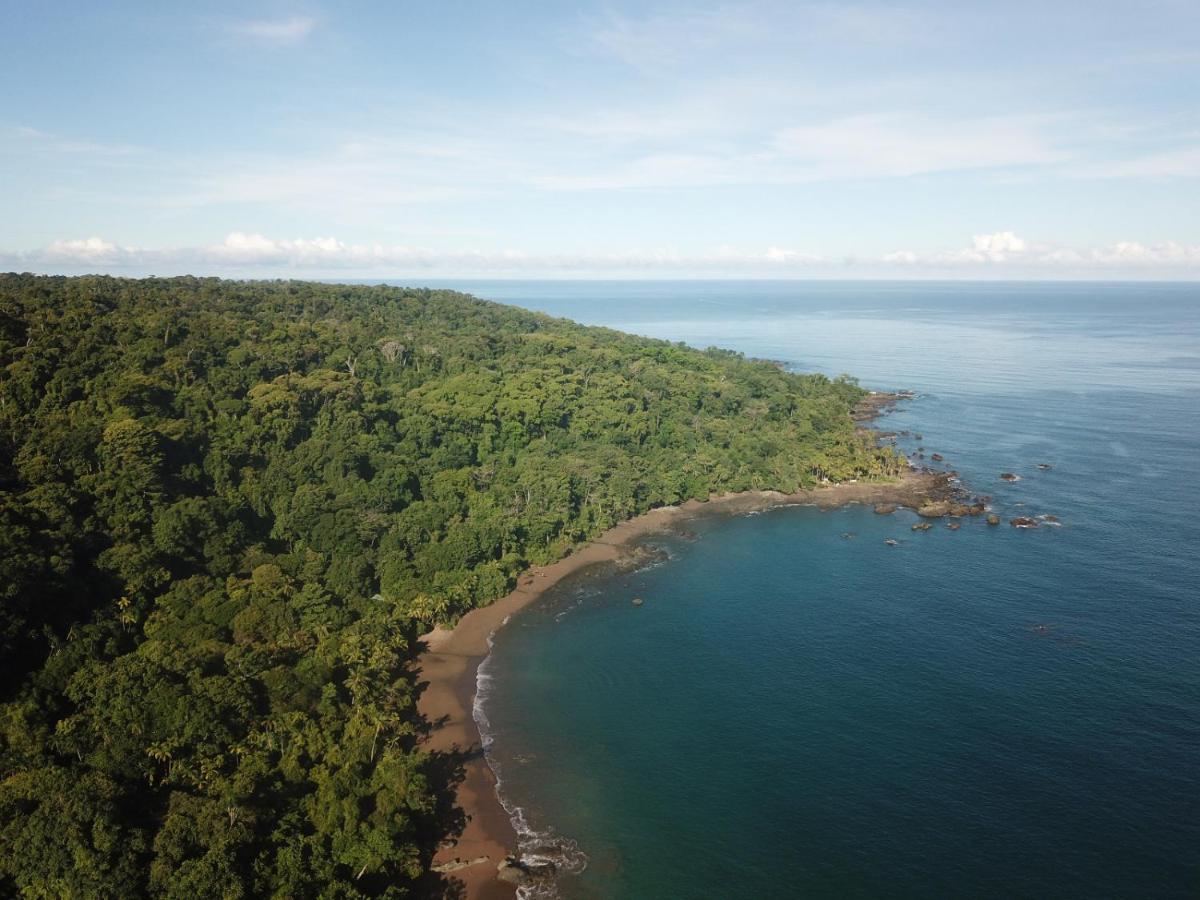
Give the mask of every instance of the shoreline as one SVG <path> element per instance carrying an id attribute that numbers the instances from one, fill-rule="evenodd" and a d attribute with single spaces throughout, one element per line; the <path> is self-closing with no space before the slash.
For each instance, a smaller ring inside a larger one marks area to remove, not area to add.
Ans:
<path id="1" fill-rule="evenodd" d="M 518 835 L 497 795 L 497 780 L 484 754 L 481 736 L 473 715 L 479 667 L 490 653 L 490 636 L 516 614 L 569 576 L 598 563 L 619 562 L 629 557 L 637 539 L 664 531 L 702 515 L 735 515 L 785 506 L 810 505 L 826 511 L 854 504 L 889 504 L 914 510 L 931 501 L 946 499 L 958 491 L 947 473 L 911 470 L 894 482 L 854 482 L 826 485 L 791 494 L 766 490 L 716 495 L 703 502 L 692 499 L 678 506 L 657 508 L 615 526 L 552 565 L 532 567 L 521 575 L 513 591 L 493 603 L 465 614 L 453 630 L 437 628 L 420 638 L 424 648 L 418 658 L 418 680 L 425 685 L 418 701 L 418 710 L 433 727 L 424 745 L 429 750 L 465 754 L 465 776 L 454 801 L 465 813 L 466 825 L 454 844 L 439 850 L 432 861 L 436 872 L 459 888 L 466 900 L 493 900 L 516 897 L 516 886 L 498 878 L 498 869 L 508 856 L 516 854 Z"/>

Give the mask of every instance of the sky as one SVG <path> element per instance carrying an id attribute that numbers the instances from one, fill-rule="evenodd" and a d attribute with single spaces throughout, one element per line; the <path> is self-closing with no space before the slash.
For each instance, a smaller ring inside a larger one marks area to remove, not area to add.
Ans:
<path id="1" fill-rule="evenodd" d="M 0 270 L 315 277 L 629 277 L 1200 278 L 1200 3 L 1195 0 L 857 3 L 391 2 L 75 3 L 0 3 Z"/>

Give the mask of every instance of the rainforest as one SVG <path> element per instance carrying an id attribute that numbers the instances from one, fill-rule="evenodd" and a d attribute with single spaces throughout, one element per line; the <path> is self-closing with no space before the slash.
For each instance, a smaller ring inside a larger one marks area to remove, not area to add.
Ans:
<path id="1" fill-rule="evenodd" d="M 614 524 L 651 509 L 717 493 L 765 488 L 792 491 L 824 481 L 893 478 L 904 460 L 853 424 L 849 413 L 864 393 L 853 379 L 791 373 L 771 362 L 585 326 L 447 291 L 287 281 L 10 276 L 0 276 L 0 893 L 35 897 L 400 896 L 429 892 L 431 855 L 463 823 L 453 795 L 462 767 L 422 746 L 430 726 L 416 712 L 418 636 L 506 593 L 527 567 L 554 561 Z"/>

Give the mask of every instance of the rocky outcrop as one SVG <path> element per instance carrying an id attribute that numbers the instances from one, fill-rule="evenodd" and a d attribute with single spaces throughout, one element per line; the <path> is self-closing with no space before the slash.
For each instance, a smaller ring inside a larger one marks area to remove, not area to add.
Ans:
<path id="1" fill-rule="evenodd" d="M 940 500 L 927 503 L 918 508 L 917 513 L 920 516 L 926 518 L 939 518 L 950 514 L 955 505 L 951 500 Z"/>
<path id="2" fill-rule="evenodd" d="M 938 518 L 946 516 L 962 517 L 974 514 L 970 505 L 953 500 L 940 500 L 927 503 L 918 508 L 917 514 L 925 518 Z"/>
<path id="3" fill-rule="evenodd" d="M 1030 529 L 1037 528 L 1039 524 L 1037 519 L 1029 517 L 1017 517 L 1010 520 L 1010 525 L 1015 528 L 1021 528 Z"/>
<path id="4" fill-rule="evenodd" d="M 617 566 L 621 572 L 631 572 L 656 563 L 664 562 L 670 558 L 666 550 L 662 547 L 652 544 L 638 545 L 633 550 L 618 561 Z"/>
<path id="5" fill-rule="evenodd" d="M 896 392 L 870 392 L 860 400 L 850 415 L 855 422 L 872 420 L 893 407 L 902 400 L 912 399 L 915 395 L 912 391 L 900 391 Z"/>
<path id="6" fill-rule="evenodd" d="M 897 508 L 896 504 L 890 503 L 879 503 L 874 506 L 874 513 L 880 515 L 888 515 L 894 513 Z"/>
<path id="7" fill-rule="evenodd" d="M 933 453 L 930 457 L 932 461 L 939 462 L 944 461 L 944 457 L 938 453 Z"/>
<path id="8" fill-rule="evenodd" d="M 497 880 L 516 885 L 525 885 L 533 881 L 552 877 L 555 873 L 555 867 L 549 863 L 541 863 L 535 864 L 527 863 L 515 857 L 509 856 L 499 864 L 497 871 Z"/>
<path id="9" fill-rule="evenodd" d="M 913 531 L 929 531 L 933 527 L 930 523 L 925 522 L 921 523 L 912 524 L 911 529 Z"/>
<path id="10" fill-rule="evenodd" d="M 1009 472 L 1004 472 L 999 476 L 1001 480 L 1012 483 L 1020 480 L 1022 476 Z"/>
<path id="11" fill-rule="evenodd" d="M 497 879 L 504 882 L 517 885 L 525 884 L 529 879 L 529 875 L 525 868 L 521 866 L 512 858 L 508 858 L 499 865 L 497 873 Z"/>
<path id="12" fill-rule="evenodd" d="M 998 515 L 994 514 L 989 514 L 986 519 L 988 526 L 997 526 L 1001 523 L 1001 519 Z"/>

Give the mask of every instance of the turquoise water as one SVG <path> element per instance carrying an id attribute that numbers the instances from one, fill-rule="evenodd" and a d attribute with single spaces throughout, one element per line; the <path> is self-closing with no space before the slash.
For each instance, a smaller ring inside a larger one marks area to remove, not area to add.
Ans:
<path id="1" fill-rule="evenodd" d="M 700 346 L 716 344 L 830 373 L 853 372 L 870 388 L 908 388 L 920 394 L 880 425 L 917 433 L 1005 516 L 1054 513 L 1064 524 L 1026 532 L 969 521 L 958 531 L 910 532 L 911 513 L 882 518 L 861 507 L 826 513 L 795 507 L 741 518 L 706 517 L 688 525 L 695 535 L 655 539 L 671 560 L 628 576 L 595 570 L 570 582 L 498 633 L 485 673 L 484 713 L 505 798 L 534 834 L 554 836 L 584 869 L 557 885 L 566 897 L 1194 897 L 1200 895 L 1200 431 L 1200 287 L 1176 285 L 1053 285 L 457 282 L 481 296 Z M 1002 470 L 1023 475 L 1015 485 L 997 480 Z"/>

